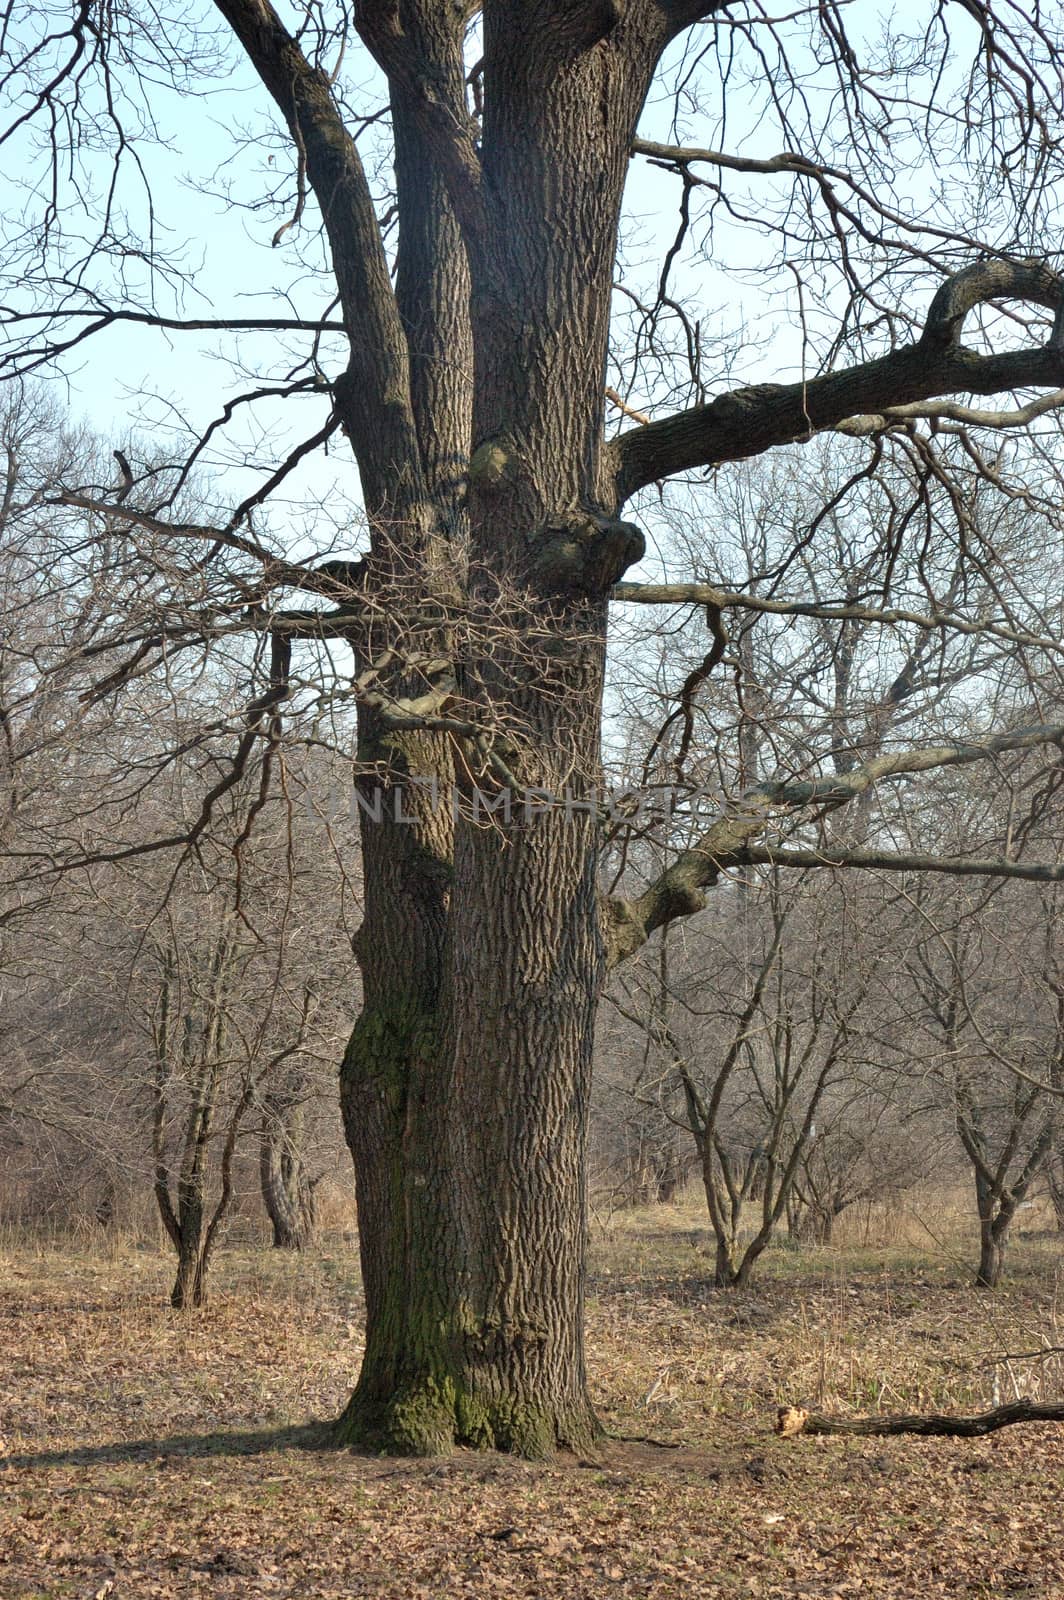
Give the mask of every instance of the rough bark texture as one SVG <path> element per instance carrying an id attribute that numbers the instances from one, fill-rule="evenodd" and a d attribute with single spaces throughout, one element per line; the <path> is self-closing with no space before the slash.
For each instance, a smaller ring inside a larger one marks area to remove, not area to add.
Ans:
<path id="1" fill-rule="evenodd" d="M 639 531 L 618 518 L 626 494 L 666 472 L 781 442 L 841 414 L 941 390 L 1012 385 L 1017 362 L 962 352 L 957 306 L 941 305 L 930 342 L 834 382 L 739 395 L 603 446 L 604 375 L 620 201 L 637 121 L 660 53 L 676 31 L 714 8 L 675 0 L 485 6 L 483 10 L 482 121 L 473 126 L 465 101 L 465 6 L 421 0 L 362 0 L 355 23 L 390 84 L 399 231 L 394 291 L 360 157 L 322 71 L 311 67 L 267 0 L 216 0 L 291 132 L 323 215 L 351 350 L 348 368 L 333 386 L 336 408 L 357 460 L 372 544 L 357 581 L 378 605 L 347 637 L 379 693 L 361 699 L 358 751 L 363 801 L 364 922 L 355 942 L 365 1002 L 342 1067 L 343 1112 L 356 1172 L 368 1328 L 364 1365 L 338 1437 L 375 1448 L 438 1452 L 457 1442 L 543 1453 L 561 1444 L 584 1449 L 597 1433 L 584 1378 L 585 1146 L 594 1013 L 605 970 L 670 918 L 699 908 L 723 856 L 754 840 L 778 797 L 765 795 L 639 902 L 602 913 L 596 887 L 599 828 L 586 803 L 597 778 L 608 593 L 643 547 Z M 451 815 L 452 784 L 498 788 L 500 760 L 513 781 L 512 813 Z M 395 707 L 413 699 L 445 715 L 456 700 L 463 716 L 448 729 L 405 723 Z M 570 804 L 524 812 L 524 789 L 568 795 Z M 1056 349 L 1037 359 L 1037 381 L 1062 381 Z M 411 649 L 450 668 L 412 671 Z M 1034 285 L 1045 299 L 1057 292 L 1051 273 Z"/>
<path id="2" fill-rule="evenodd" d="M 655 52 L 611 37 L 587 52 L 545 12 L 537 48 L 530 48 L 527 21 L 497 7 L 485 19 L 485 84 L 508 88 L 486 98 L 479 186 L 472 195 L 455 151 L 440 163 L 440 138 L 410 89 L 401 46 L 374 26 L 366 35 L 392 77 L 401 197 L 403 161 L 413 165 L 400 249 L 399 294 L 414 360 L 415 412 L 430 443 L 422 462 L 452 572 L 461 579 L 467 547 L 472 637 L 492 640 L 491 649 L 458 665 L 457 689 L 489 726 L 518 730 L 510 767 L 519 786 L 572 796 L 573 808 L 526 808 L 515 793 L 512 813 L 478 821 L 426 815 L 416 829 L 366 825 L 366 916 L 358 947 L 367 1000 L 345 1063 L 345 1115 L 356 1164 L 369 1322 L 367 1359 L 339 1435 L 373 1446 L 435 1452 L 457 1441 L 542 1455 L 560 1445 L 584 1450 L 598 1432 L 586 1392 L 583 1346 L 586 1135 L 594 1011 L 606 963 L 596 883 L 597 821 L 579 806 L 596 782 L 608 588 L 640 546 L 600 493 L 603 386 L 612 263 L 628 149 Z M 411 11 L 406 35 L 433 64 L 434 92 L 459 115 L 460 57 L 444 23 Z M 453 247 L 448 199 L 464 220 L 472 293 L 465 331 L 440 317 L 462 301 L 465 256 Z M 449 774 L 449 752 L 422 735 L 407 771 Z M 467 528 L 454 496 L 471 459 Z M 488 787 L 488 772 L 466 751 L 470 781 Z M 423 186 L 434 165 L 444 192 L 433 200 Z M 442 362 L 418 364 L 438 340 Z"/>

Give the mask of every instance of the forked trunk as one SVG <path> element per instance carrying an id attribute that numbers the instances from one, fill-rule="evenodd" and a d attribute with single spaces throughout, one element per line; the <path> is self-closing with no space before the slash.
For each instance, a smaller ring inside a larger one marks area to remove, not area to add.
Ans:
<path id="1" fill-rule="evenodd" d="M 594 1016 L 606 962 L 596 879 L 600 834 L 596 799 L 608 591 L 643 548 L 635 529 L 617 521 L 612 474 L 603 458 L 604 381 L 618 213 L 634 128 L 667 23 L 652 11 L 629 36 L 613 14 L 586 23 L 499 7 L 484 16 L 484 84 L 506 84 L 505 95 L 486 94 L 474 192 L 441 172 L 439 134 L 428 133 L 424 97 L 409 98 L 401 73 L 392 82 L 400 221 L 396 293 L 407 338 L 419 474 L 435 511 L 413 540 L 427 588 L 443 600 L 431 650 L 454 660 L 453 696 L 481 737 L 450 743 L 441 735 L 383 730 L 367 707 L 360 708 L 360 756 L 391 784 L 382 818 L 363 822 L 365 920 L 357 942 L 365 1003 L 343 1066 L 345 1127 L 356 1164 L 368 1345 L 356 1391 L 337 1428 L 340 1439 L 374 1448 L 436 1453 L 458 1443 L 543 1455 L 560 1446 L 586 1451 L 599 1432 L 586 1392 L 582 1323 L 586 1236 L 586 1144 Z M 434 93 L 464 107 L 463 10 L 411 5 L 403 20 L 433 70 Z M 397 514 L 386 505 L 377 519 L 375 558 L 387 566 Z M 447 563 L 464 595 L 454 633 L 447 622 Z M 452 778 L 462 789 L 451 829 Z M 449 206 L 465 220 L 460 240 Z M 529 791 L 552 796 L 537 808 Z"/>

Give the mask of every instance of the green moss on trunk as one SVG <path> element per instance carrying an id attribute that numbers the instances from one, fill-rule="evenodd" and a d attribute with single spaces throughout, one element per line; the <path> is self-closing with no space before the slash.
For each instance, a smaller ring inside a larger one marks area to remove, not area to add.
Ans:
<path id="1" fill-rule="evenodd" d="M 380 1401 L 365 1396 L 360 1385 L 333 1429 L 336 1444 L 375 1453 L 415 1456 L 445 1455 L 456 1447 L 498 1450 L 531 1459 L 548 1459 L 560 1448 L 582 1454 L 593 1451 L 604 1434 L 589 1404 L 561 1410 L 507 1396 L 493 1401 L 484 1401 L 451 1379 L 426 1376 Z"/>

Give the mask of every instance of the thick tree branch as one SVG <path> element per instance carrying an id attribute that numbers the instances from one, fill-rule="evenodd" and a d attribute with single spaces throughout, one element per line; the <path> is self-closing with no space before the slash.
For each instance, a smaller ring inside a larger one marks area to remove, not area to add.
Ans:
<path id="1" fill-rule="evenodd" d="M 877 414 L 851 417 L 839 424 L 835 431 L 853 437 L 859 437 L 881 432 L 893 426 L 923 419 L 954 422 L 961 425 L 1001 430 L 1025 427 L 1042 416 L 1064 408 L 1064 389 L 1059 389 L 1019 407 L 1008 409 L 983 409 L 961 405 L 951 401 L 925 402 L 890 408 Z"/>
<path id="2" fill-rule="evenodd" d="M 612 967 L 636 951 L 652 933 L 672 920 L 705 909 L 705 890 L 714 886 L 723 872 L 749 861 L 753 844 L 778 812 L 789 812 L 813 805 L 840 805 L 855 799 L 880 780 L 961 765 L 1064 741 L 1064 724 L 1037 726 L 991 736 L 977 743 L 961 742 L 882 755 L 847 772 L 809 780 L 774 780 L 751 788 L 711 826 L 693 847 L 681 853 L 673 864 L 636 899 L 613 898 L 607 906 L 608 962 Z"/>
<path id="3" fill-rule="evenodd" d="M 967 635 L 988 635 L 1008 643 L 1064 655 L 1064 640 L 1050 635 L 1041 635 L 986 619 L 972 620 L 947 609 L 929 614 L 902 608 L 882 608 L 856 602 L 838 604 L 769 597 L 720 589 L 713 585 L 699 582 L 651 584 L 621 582 L 613 587 L 611 598 L 617 602 L 650 605 L 687 604 L 712 607 L 719 611 L 733 609 L 790 617 L 805 617 L 829 621 L 857 621 L 889 626 L 910 625 L 926 632 L 949 631 Z"/>
<path id="4" fill-rule="evenodd" d="M 941 1414 L 886 1415 L 866 1418 L 836 1418 L 810 1413 L 800 1407 L 781 1407 L 778 1414 L 774 1432 L 787 1438 L 802 1433 L 813 1435 L 841 1434 L 863 1436 L 892 1436 L 904 1434 L 953 1437 L 982 1437 L 1005 1426 L 1019 1423 L 1043 1421 L 1064 1422 L 1064 1403 L 1043 1403 L 1024 1398 L 978 1415 L 956 1416 Z"/>
<path id="5" fill-rule="evenodd" d="M 483 243 L 487 236 L 487 215 L 484 202 L 482 169 L 475 142 L 477 127 L 466 108 L 462 54 L 463 22 L 461 8 L 392 0 L 359 0 L 354 15 L 360 36 L 390 81 L 393 109 L 413 116 L 444 178 L 453 209 L 467 238 Z"/>
<path id="6" fill-rule="evenodd" d="M 935 294 L 921 340 L 853 368 L 786 385 L 762 385 L 734 391 L 675 416 L 624 432 L 612 445 L 619 505 L 639 488 L 671 474 L 760 454 L 773 446 L 805 439 L 856 417 L 955 393 L 987 394 L 1027 388 L 1064 387 L 1064 348 L 1060 339 L 1064 289 L 1061 279 L 1040 263 L 984 261 L 955 274 Z M 1033 301 L 1055 311 L 1054 329 L 1046 346 L 985 356 L 959 344 L 965 318 L 976 305 L 1004 297 Z"/>
<path id="7" fill-rule="evenodd" d="M 854 799 L 884 778 L 906 776 L 947 766 L 966 765 L 1005 753 L 1028 750 L 1041 745 L 1064 742 L 1064 724 L 1040 724 L 996 735 L 974 742 L 956 741 L 928 748 L 887 753 L 848 771 L 817 779 L 772 781 L 761 785 L 753 792 L 767 797 L 775 804 L 790 809 L 816 803 L 838 804 Z"/>
<path id="8" fill-rule="evenodd" d="M 781 866 L 804 870 L 820 867 L 858 868 L 884 871 L 933 872 L 946 875 L 1013 878 L 1039 882 L 1064 882 L 1064 863 L 1032 863 L 988 857 L 945 857 L 915 852 L 895 852 L 883 850 L 852 850 L 830 847 L 814 849 L 766 848 L 751 846 L 740 852 L 734 864 Z"/>
<path id="9" fill-rule="evenodd" d="M 334 101 L 328 76 L 312 67 L 268 0 L 216 0 L 216 8 L 229 24 L 278 107 L 301 154 L 325 223 L 351 351 L 348 371 L 334 389 L 337 405 L 358 461 L 364 494 L 371 515 L 384 513 L 401 521 L 420 515 L 424 502 L 421 462 L 410 397 L 408 352 L 370 191 L 356 146 Z"/>

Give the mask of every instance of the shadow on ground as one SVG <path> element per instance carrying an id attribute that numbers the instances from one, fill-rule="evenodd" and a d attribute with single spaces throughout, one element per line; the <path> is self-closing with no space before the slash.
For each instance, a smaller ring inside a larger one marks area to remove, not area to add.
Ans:
<path id="1" fill-rule="evenodd" d="M 7 1468 L 40 1469 L 65 1466 L 79 1466 L 179 1459 L 254 1455 L 281 1450 L 326 1451 L 334 1448 L 330 1423 L 318 1422 L 300 1425 L 259 1430 L 177 1435 L 165 1438 L 118 1441 L 99 1445 L 0 1457 L 0 1466 Z"/>

